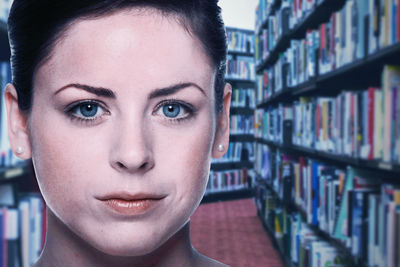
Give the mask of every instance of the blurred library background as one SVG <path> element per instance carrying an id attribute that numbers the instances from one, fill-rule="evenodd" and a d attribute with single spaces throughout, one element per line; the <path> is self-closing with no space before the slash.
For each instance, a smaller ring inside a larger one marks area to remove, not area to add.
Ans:
<path id="1" fill-rule="evenodd" d="M 228 39 L 228 52 L 226 81 L 232 85 L 232 101 L 230 113 L 230 140 L 228 152 L 220 159 L 212 161 L 206 193 L 200 206 L 191 219 L 191 236 L 193 245 L 199 252 L 231 266 L 284 266 L 293 267 L 346 266 L 391 267 L 400 266 L 400 0 L 220 0 Z M 12 153 L 8 139 L 7 121 L 3 93 L 6 84 L 11 81 L 10 56 L 7 33 L 7 19 L 11 0 L 0 0 L 0 85 L 2 90 L 0 128 L 0 267 L 30 267 L 38 258 L 45 242 L 46 224 L 46 208 L 37 186 L 31 161 L 21 161 Z"/>

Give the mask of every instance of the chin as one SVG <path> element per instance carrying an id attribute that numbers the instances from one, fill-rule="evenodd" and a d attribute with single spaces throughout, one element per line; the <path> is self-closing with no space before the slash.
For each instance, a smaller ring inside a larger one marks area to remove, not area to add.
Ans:
<path id="1" fill-rule="evenodd" d="M 93 237 L 86 240 L 90 245 L 103 253 L 107 255 L 114 256 L 132 257 L 137 256 L 142 256 L 147 255 L 158 249 L 158 248 L 168 240 L 166 233 L 146 231 L 142 231 L 138 232 L 120 231 L 116 232 L 111 230 L 108 234 L 101 236 L 101 233 Z"/>
<path id="2" fill-rule="evenodd" d="M 97 249 L 106 255 L 122 257 L 131 257 L 148 255 L 157 249 L 161 244 L 155 240 L 142 240 L 139 242 L 134 240 L 130 242 L 107 243 L 103 243 L 93 246 Z"/>
<path id="3" fill-rule="evenodd" d="M 144 256 L 150 254 L 158 248 L 155 246 L 143 247 L 145 246 L 132 247 L 132 244 L 131 246 L 121 247 L 106 247 L 101 251 L 104 253 L 111 256 L 122 257 L 133 257 Z"/>

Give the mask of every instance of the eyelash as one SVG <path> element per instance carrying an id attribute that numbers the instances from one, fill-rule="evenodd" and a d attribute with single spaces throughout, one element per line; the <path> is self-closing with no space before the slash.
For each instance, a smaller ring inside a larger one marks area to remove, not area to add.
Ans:
<path id="1" fill-rule="evenodd" d="M 69 105 L 65 108 L 65 112 L 72 121 L 77 121 L 80 123 L 92 125 L 96 123 L 99 119 L 101 117 L 105 114 L 109 115 L 110 113 L 104 106 L 104 104 L 98 101 L 90 100 L 84 100 Z M 178 118 L 168 118 L 165 116 L 163 116 L 166 120 L 175 123 L 180 123 L 190 119 L 195 115 L 196 111 L 194 107 L 190 104 L 179 100 L 174 99 L 170 99 L 161 102 L 157 105 L 153 114 L 155 114 L 161 108 L 166 105 L 177 105 L 184 109 L 187 114 L 189 114 L 184 117 Z M 103 110 L 103 114 L 92 118 L 85 118 L 75 115 L 75 110 L 84 105 L 90 105 L 88 104 L 94 105 Z"/>
<path id="2" fill-rule="evenodd" d="M 179 118 L 169 118 L 165 116 L 164 117 L 166 120 L 175 123 L 180 123 L 190 119 L 195 115 L 196 111 L 196 110 L 191 104 L 175 99 L 169 99 L 163 101 L 156 106 L 155 110 L 156 111 L 152 113 L 158 112 L 161 107 L 168 105 L 177 105 L 184 109 L 187 114 L 183 117 Z"/>
<path id="3" fill-rule="evenodd" d="M 80 123 L 91 125 L 95 124 L 99 119 L 99 117 L 101 117 L 105 114 L 110 114 L 110 112 L 106 109 L 104 104 L 98 101 L 90 100 L 83 100 L 69 105 L 65 108 L 65 112 L 72 121 L 76 121 Z M 96 106 L 101 109 L 103 110 L 103 114 L 92 118 L 84 118 L 77 115 L 75 111 L 82 106 L 86 105 L 90 105 L 88 104 Z"/>

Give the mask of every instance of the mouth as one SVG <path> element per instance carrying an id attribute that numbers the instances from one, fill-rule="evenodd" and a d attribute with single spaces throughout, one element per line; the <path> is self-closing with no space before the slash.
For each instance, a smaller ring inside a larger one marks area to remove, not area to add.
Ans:
<path id="1" fill-rule="evenodd" d="M 140 215 L 145 213 L 159 205 L 166 196 L 164 195 L 159 195 L 143 193 L 135 194 L 134 195 L 126 193 L 114 193 L 98 198 L 105 206 L 113 212 L 124 215 L 129 215 L 131 216 L 136 215 Z"/>

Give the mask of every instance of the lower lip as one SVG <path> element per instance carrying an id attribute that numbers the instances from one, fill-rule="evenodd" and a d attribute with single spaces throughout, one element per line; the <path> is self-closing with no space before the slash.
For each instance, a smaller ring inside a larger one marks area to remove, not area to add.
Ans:
<path id="1" fill-rule="evenodd" d="M 143 214 L 149 210 L 153 207 L 159 202 L 162 200 L 160 199 L 147 199 L 133 200 L 129 201 L 120 199 L 111 199 L 107 200 L 104 200 L 105 204 L 118 213 L 125 215 L 138 215 Z"/>

